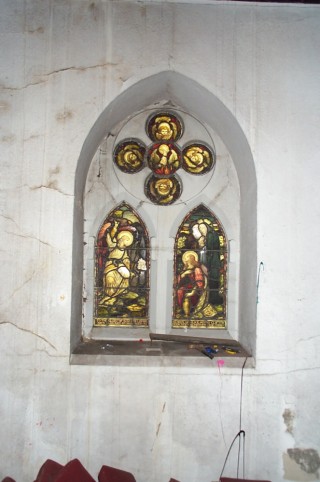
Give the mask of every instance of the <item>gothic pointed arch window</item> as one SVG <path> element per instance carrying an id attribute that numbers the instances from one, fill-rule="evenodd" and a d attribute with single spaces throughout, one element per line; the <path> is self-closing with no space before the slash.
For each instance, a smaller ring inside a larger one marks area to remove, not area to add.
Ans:
<path id="1" fill-rule="evenodd" d="M 236 304 L 236 283 L 228 287 L 227 268 L 233 280 L 237 279 L 238 262 L 236 249 L 232 250 L 234 262 L 230 264 L 226 232 L 236 247 L 239 240 L 239 224 L 236 217 L 239 199 L 235 169 L 228 153 L 216 134 L 191 115 L 171 106 L 142 111 L 126 121 L 115 136 L 105 138 L 91 164 L 87 179 L 85 202 L 85 251 L 88 255 L 85 272 L 83 317 L 84 334 L 89 337 L 115 339 L 148 339 L 150 333 L 169 333 L 176 330 L 199 329 L 202 335 L 206 329 L 211 331 L 207 335 L 212 336 L 212 329 L 236 331 L 237 315 L 233 309 Z M 217 148 L 219 153 L 219 163 L 217 159 Z"/>
<path id="2" fill-rule="evenodd" d="M 184 219 L 179 228 L 175 239 L 174 254 L 173 318 L 172 328 L 226 328 L 227 292 L 227 269 L 228 261 L 227 240 L 222 225 L 214 214 L 202 204 L 192 210 Z"/>
<path id="3" fill-rule="evenodd" d="M 219 100 L 191 80 L 170 71 L 146 80 L 149 89 L 155 89 L 154 96 L 144 98 L 145 90 L 143 82 L 115 100 L 97 121 L 93 135 L 89 134 L 80 156 L 75 185 L 72 320 L 71 345 L 73 362 L 86 362 L 82 355 L 96 349 L 96 364 L 101 362 L 101 354 L 119 355 L 126 354 L 152 355 L 167 354 L 168 346 L 159 351 L 148 345 L 150 334 L 176 334 L 206 337 L 238 340 L 251 350 L 255 343 L 256 182 L 254 165 L 250 148 L 237 121 Z M 193 271 L 194 291 L 186 286 L 188 271 Z M 201 95 L 195 103 L 194 91 Z M 129 344 L 143 339 L 144 344 Z M 131 102 L 133 98 L 138 102 L 134 107 Z"/>
<path id="4" fill-rule="evenodd" d="M 139 216 L 128 203 L 123 202 L 110 212 L 104 220 L 98 231 L 95 244 L 95 251 L 94 326 L 105 326 L 148 327 L 149 301 L 149 239 L 146 227 Z"/>

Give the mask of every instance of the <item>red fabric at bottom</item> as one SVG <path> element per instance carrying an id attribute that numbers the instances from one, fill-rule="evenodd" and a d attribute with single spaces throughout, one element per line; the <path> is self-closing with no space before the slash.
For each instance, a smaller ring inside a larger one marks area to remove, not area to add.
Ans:
<path id="1" fill-rule="evenodd" d="M 103 465 L 99 473 L 98 478 L 99 482 L 136 482 L 134 476 L 130 473 L 126 471 Z"/>
<path id="2" fill-rule="evenodd" d="M 59 472 L 57 476 L 54 480 L 54 482 L 95 482 L 95 481 L 83 466 L 78 459 L 74 459 L 67 463 Z"/>
<path id="3" fill-rule="evenodd" d="M 39 471 L 35 482 L 54 482 L 55 479 L 60 471 L 63 467 L 63 466 L 53 460 L 47 459 L 46 461 L 41 467 Z"/>

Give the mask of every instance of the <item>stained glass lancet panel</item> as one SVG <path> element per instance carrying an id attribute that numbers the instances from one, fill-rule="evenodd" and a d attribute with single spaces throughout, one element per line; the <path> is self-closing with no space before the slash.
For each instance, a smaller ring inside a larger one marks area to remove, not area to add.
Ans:
<path id="1" fill-rule="evenodd" d="M 144 327 L 148 326 L 149 299 L 149 277 L 150 255 L 149 238 L 145 225 L 135 211 L 127 203 L 123 203 L 109 213 L 98 231 L 95 246 L 95 293 L 94 326 L 103 326 L 129 327 L 136 326 Z"/>
<path id="2" fill-rule="evenodd" d="M 228 259 L 227 246 L 227 240 L 222 226 L 216 217 L 205 206 L 200 205 L 187 215 L 180 226 L 175 239 L 174 268 L 173 311 L 173 328 L 226 328 L 227 286 L 227 263 Z"/>

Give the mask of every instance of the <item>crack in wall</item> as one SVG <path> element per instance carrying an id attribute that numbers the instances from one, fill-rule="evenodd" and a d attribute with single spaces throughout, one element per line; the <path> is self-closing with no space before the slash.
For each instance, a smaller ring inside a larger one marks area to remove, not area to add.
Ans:
<path id="1" fill-rule="evenodd" d="M 38 334 L 31 330 L 26 328 L 21 327 L 18 325 L 10 321 L 0 321 L 0 325 L 10 325 L 21 331 L 31 334 L 40 339 L 46 343 L 50 346 L 55 350 L 57 350 L 57 348 L 48 340 L 43 336 Z"/>
<path id="2" fill-rule="evenodd" d="M 227 181 L 221 188 L 215 196 L 214 195 L 213 201 L 215 202 L 220 198 L 223 193 L 228 187 L 229 182 Z"/>
<path id="3" fill-rule="evenodd" d="M 150 450 L 152 452 L 153 452 L 156 441 L 159 435 L 160 429 L 161 429 L 163 413 L 165 412 L 166 404 L 166 402 L 163 403 L 165 404 L 163 404 L 160 416 L 160 420 L 157 425 L 155 436 L 152 446 Z"/>
<path id="4" fill-rule="evenodd" d="M 319 370 L 320 366 L 316 365 L 318 366 L 310 367 L 298 368 L 285 371 L 274 372 L 270 373 L 254 373 L 248 375 L 250 376 L 262 376 L 266 377 L 273 376 L 278 376 L 296 373 Z M 268 361 L 283 363 L 283 360 L 271 359 L 261 359 L 258 361 L 263 362 L 270 362 Z"/>
<path id="5" fill-rule="evenodd" d="M 20 229 L 18 224 L 17 223 L 14 219 L 14 218 L 11 217 L 3 214 L 0 215 L 3 219 L 5 219 L 13 223 L 16 227 Z"/>
<path id="6" fill-rule="evenodd" d="M 296 349 L 296 345 L 297 345 L 300 343 L 311 341 L 312 341 L 320 337 L 320 335 L 314 335 L 307 338 L 300 338 L 293 343 L 287 348 L 283 350 L 279 351 L 279 353 L 287 353 L 292 351 Z"/>
<path id="7" fill-rule="evenodd" d="M 2 84 L 1 87 L 3 90 L 10 91 L 19 91 L 24 90 L 30 87 L 46 83 L 50 77 L 65 72 L 69 71 L 78 72 L 82 72 L 98 68 L 107 68 L 113 66 L 117 66 L 119 62 L 106 62 L 106 63 L 89 66 L 75 66 L 67 67 L 55 70 L 45 74 L 42 74 L 42 78 L 37 81 L 28 83 L 23 86 L 17 87 L 10 87 Z"/>
<path id="8" fill-rule="evenodd" d="M 64 354 L 58 355 L 50 353 L 45 349 L 39 349 L 35 350 L 38 352 L 42 352 L 46 354 L 48 357 L 57 358 L 69 358 L 69 354 Z M 56 347 L 55 350 L 57 350 Z"/>
<path id="9" fill-rule="evenodd" d="M 42 244 L 47 246 L 52 247 L 50 244 L 44 241 L 43 241 L 36 237 L 35 236 L 27 235 L 20 234 L 9 231 L 5 231 L 5 233 L 11 235 L 27 239 L 32 239 L 37 241 Z"/>
<path id="10" fill-rule="evenodd" d="M 73 197 L 73 194 L 70 194 L 63 191 L 57 188 L 56 183 L 56 181 L 55 181 L 48 183 L 47 185 L 43 184 L 42 184 L 35 186 L 30 187 L 30 190 L 35 191 L 33 190 L 44 189 L 50 189 L 56 191 L 61 194 L 65 196 Z"/>
<path id="11" fill-rule="evenodd" d="M 36 272 L 36 270 L 34 269 L 29 277 L 25 280 L 24 280 L 22 284 L 15 289 L 13 291 L 6 299 L 3 303 L 0 304 L 0 306 L 5 305 L 7 304 L 9 300 L 15 296 L 17 292 L 18 292 L 27 284 L 31 281 L 34 276 Z"/>

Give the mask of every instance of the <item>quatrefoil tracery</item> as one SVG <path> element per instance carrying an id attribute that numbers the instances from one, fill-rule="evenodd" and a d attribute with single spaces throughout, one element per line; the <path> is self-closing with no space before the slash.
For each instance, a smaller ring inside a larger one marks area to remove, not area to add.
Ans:
<path id="1" fill-rule="evenodd" d="M 184 126 L 182 120 L 174 113 L 166 111 L 160 111 L 150 116 L 146 123 L 146 132 L 152 143 L 147 147 L 140 139 L 132 138 L 127 138 L 116 145 L 113 155 L 114 162 L 122 172 L 132 174 L 137 173 L 147 166 L 152 172 L 145 181 L 145 194 L 154 204 L 163 205 L 170 205 L 178 199 L 182 192 L 182 183 L 180 178 L 176 175 L 176 171 L 181 168 L 186 172 L 193 175 L 202 175 L 207 173 L 214 167 L 215 161 L 214 151 L 201 141 L 189 142 L 181 148 L 177 142 L 183 136 Z"/>

